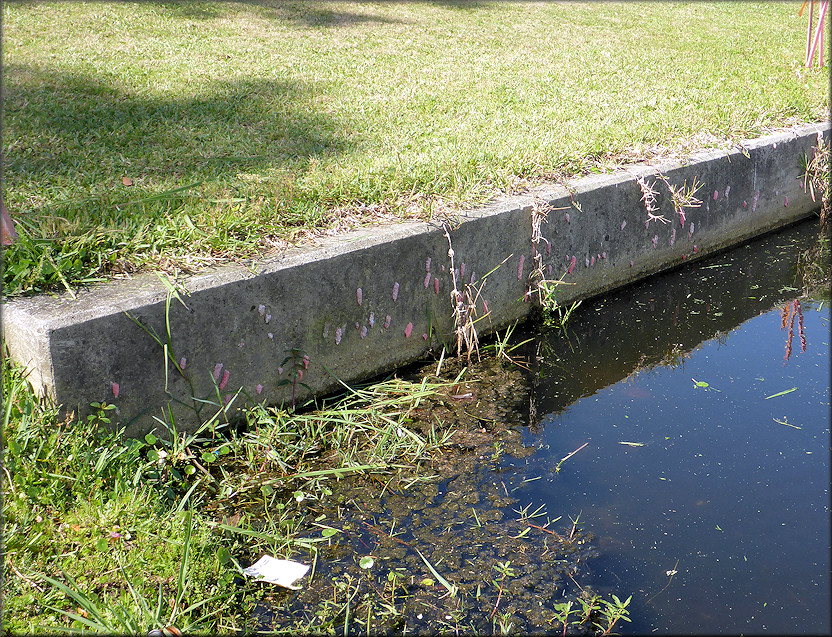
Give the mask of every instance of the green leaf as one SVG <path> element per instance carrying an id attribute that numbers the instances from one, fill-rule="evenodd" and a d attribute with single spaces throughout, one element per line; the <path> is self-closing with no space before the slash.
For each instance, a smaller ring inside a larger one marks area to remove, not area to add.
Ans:
<path id="1" fill-rule="evenodd" d="M 451 585 L 447 580 L 440 575 L 430 563 L 422 554 L 417 548 L 416 550 L 417 553 L 428 568 L 432 574 L 446 589 L 450 593 L 451 597 L 455 597 L 457 592 L 456 586 Z"/>
<path id="2" fill-rule="evenodd" d="M 374 563 L 374 559 L 370 556 L 363 556 L 360 561 L 359 564 L 362 569 L 369 569 L 373 567 Z"/>
<path id="3" fill-rule="evenodd" d="M 152 433 L 148 433 L 144 438 L 147 443 L 147 444 L 154 445 L 157 441 L 157 439 Z"/>
<path id="4" fill-rule="evenodd" d="M 771 398 L 777 397 L 793 392 L 797 390 L 797 387 L 793 387 L 793 388 L 774 394 L 766 397 L 764 400 L 767 400 Z"/>

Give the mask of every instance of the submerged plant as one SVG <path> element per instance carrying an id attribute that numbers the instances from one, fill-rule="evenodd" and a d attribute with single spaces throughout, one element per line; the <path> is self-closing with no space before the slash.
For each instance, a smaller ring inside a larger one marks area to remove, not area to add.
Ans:
<path id="1" fill-rule="evenodd" d="M 515 577 L 516 573 L 510 566 L 511 562 L 507 560 L 506 562 L 498 562 L 493 568 L 499 573 L 499 580 L 493 580 L 494 585 L 498 587 L 498 596 L 490 616 L 491 619 L 496 612 L 500 603 L 506 579 Z"/>
<path id="2" fill-rule="evenodd" d="M 507 327 L 503 335 L 497 331 L 494 343 L 483 348 L 485 350 L 493 350 L 495 357 L 499 363 L 505 360 L 522 368 L 527 369 L 529 368 L 511 356 L 513 351 L 534 340 L 532 337 L 512 345 L 509 344 L 513 332 L 517 326 L 517 322 L 514 325 Z"/>
<path id="3" fill-rule="evenodd" d="M 619 620 L 630 622 L 628 606 L 632 598 L 632 594 L 623 603 L 615 594 L 611 594 L 612 601 L 601 599 L 601 607 L 599 611 L 601 619 L 595 623 L 603 632 L 602 635 L 609 635 Z"/>
<path id="4" fill-rule="evenodd" d="M 574 602 L 570 600 L 566 602 L 556 603 L 553 606 L 555 613 L 555 619 L 563 625 L 562 637 L 566 637 L 567 628 L 569 623 L 569 618 Z"/>
<path id="5" fill-rule="evenodd" d="M 582 445 L 561 459 L 557 464 L 554 471 L 558 474 L 560 470 L 563 463 L 570 458 L 587 446 L 589 443 L 587 442 Z"/>
<path id="6" fill-rule="evenodd" d="M 567 307 L 560 305 L 553 298 L 553 303 L 546 303 L 543 305 L 544 313 L 544 325 L 562 330 L 566 330 L 567 325 L 573 312 L 581 305 L 582 300 L 575 301 Z"/>

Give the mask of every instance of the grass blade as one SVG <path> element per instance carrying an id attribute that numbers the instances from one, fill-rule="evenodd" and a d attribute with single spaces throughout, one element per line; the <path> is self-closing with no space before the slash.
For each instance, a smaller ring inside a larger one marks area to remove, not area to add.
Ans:
<path id="1" fill-rule="evenodd" d="M 797 390 L 797 387 L 793 387 L 793 388 L 783 391 L 780 392 L 766 397 L 764 400 L 768 400 L 768 399 L 781 396 L 792 392 Z"/>
<path id="2" fill-rule="evenodd" d="M 457 587 L 452 585 L 443 577 L 438 572 L 423 555 L 417 548 L 416 551 L 417 553 L 433 575 L 448 591 L 452 597 L 455 597 L 457 592 Z"/>

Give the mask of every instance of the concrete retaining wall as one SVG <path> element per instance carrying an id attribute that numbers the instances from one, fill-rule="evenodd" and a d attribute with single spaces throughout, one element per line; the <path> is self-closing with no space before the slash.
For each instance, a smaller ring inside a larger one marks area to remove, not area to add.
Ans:
<path id="1" fill-rule="evenodd" d="M 132 436 L 152 428 L 170 411 L 179 427 L 192 428 L 240 391 L 231 408 L 253 401 L 277 404 L 290 399 L 294 378 L 298 397 L 333 391 L 340 380 L 351 382 L 395 369 L 454 342 L 448 241 L 440 225 L 421 222 L 360 230 L 324 240 L 314 248 L 292 250 L 280 259 L 258 264 L 256 273 L 234 265 L 182 280 L 184 306 L 174 298 L 166 312 L 167 289 L 153 273 L 79 292 L 76 299 L 43 296 L 9 301 L 3 314 L 4 337 L 11 356 L 31 369 L 31 382 L 66 408 L 86 414 L 92 401 L 112 403 Z M 820 207 L 802 189 L 800 158 L 830 132 L 829 123 L 808 125 L 748 142 L 731 151 L 707 151 L 678 162 L 662 162 L 575 181 L 568 187 L 551 187 L 527 196 L 508 198 L 466 213 L 450 231 L 458 277 L 477 290 L 478 331 L 483 335 L 526 317 L 534 306 L 526 294 L 535 256 L 531 241 L 531 214 L 536 197 L 552 206 L 537 245 L 547 277 L 572 284 L 557 287 L 558 301 L 564 304 L 601 293 L 797 221 Z M 672 186 L 703 184 L 697 194 L 702 206 L 687 210 L 685 225 L 669 204 L 667 186 L 655 178 L 658 169 Z M 671 223 L 648 222 L 636 176 L 656 185 L 661 212 Z M 169 358 L 150 332 L 165 344 L 170 326 Z"/>

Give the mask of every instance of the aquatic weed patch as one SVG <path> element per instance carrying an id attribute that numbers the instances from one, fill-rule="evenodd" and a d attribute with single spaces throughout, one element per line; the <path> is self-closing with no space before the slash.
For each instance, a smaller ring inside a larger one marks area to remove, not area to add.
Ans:
<path id="1" fill-rule="evenodd" d="M 541 632 L 558 633 L 563 629 L 555 604 L 568 599 L 578 608 L 580 599 L 592 600 L 585 617 L 567 618 L 571 631 L 595 632 L 606 607 L 585 584 L 589 572 L 588 561 L 596 554 L 591 534 L 580 528 L 579 521 L 562 514 L 552 519 L 543 508 L 522 502 L 523 484 L 499 476 L 509 465 L 535 451 L 522 445 L 522 428 L 527 422 L 527 381 L 515 368 L 504 369 L 493 358 L 474 369 L 476 380 L 460 381 L 421 402 L 409 426 L 422 432 L 441 426 L 450 430 L 446 445 L 415 466 L 398 468 L 392 475 L 350 474 L 334 485 L 325 499 L 297 502 L 297 509 L 318 528 L 306 537 L 315 542 L 314 572 L 299 592 L 269 592 L 259 604 L 254 615 L 259 630 L 386 634 Z"/>

